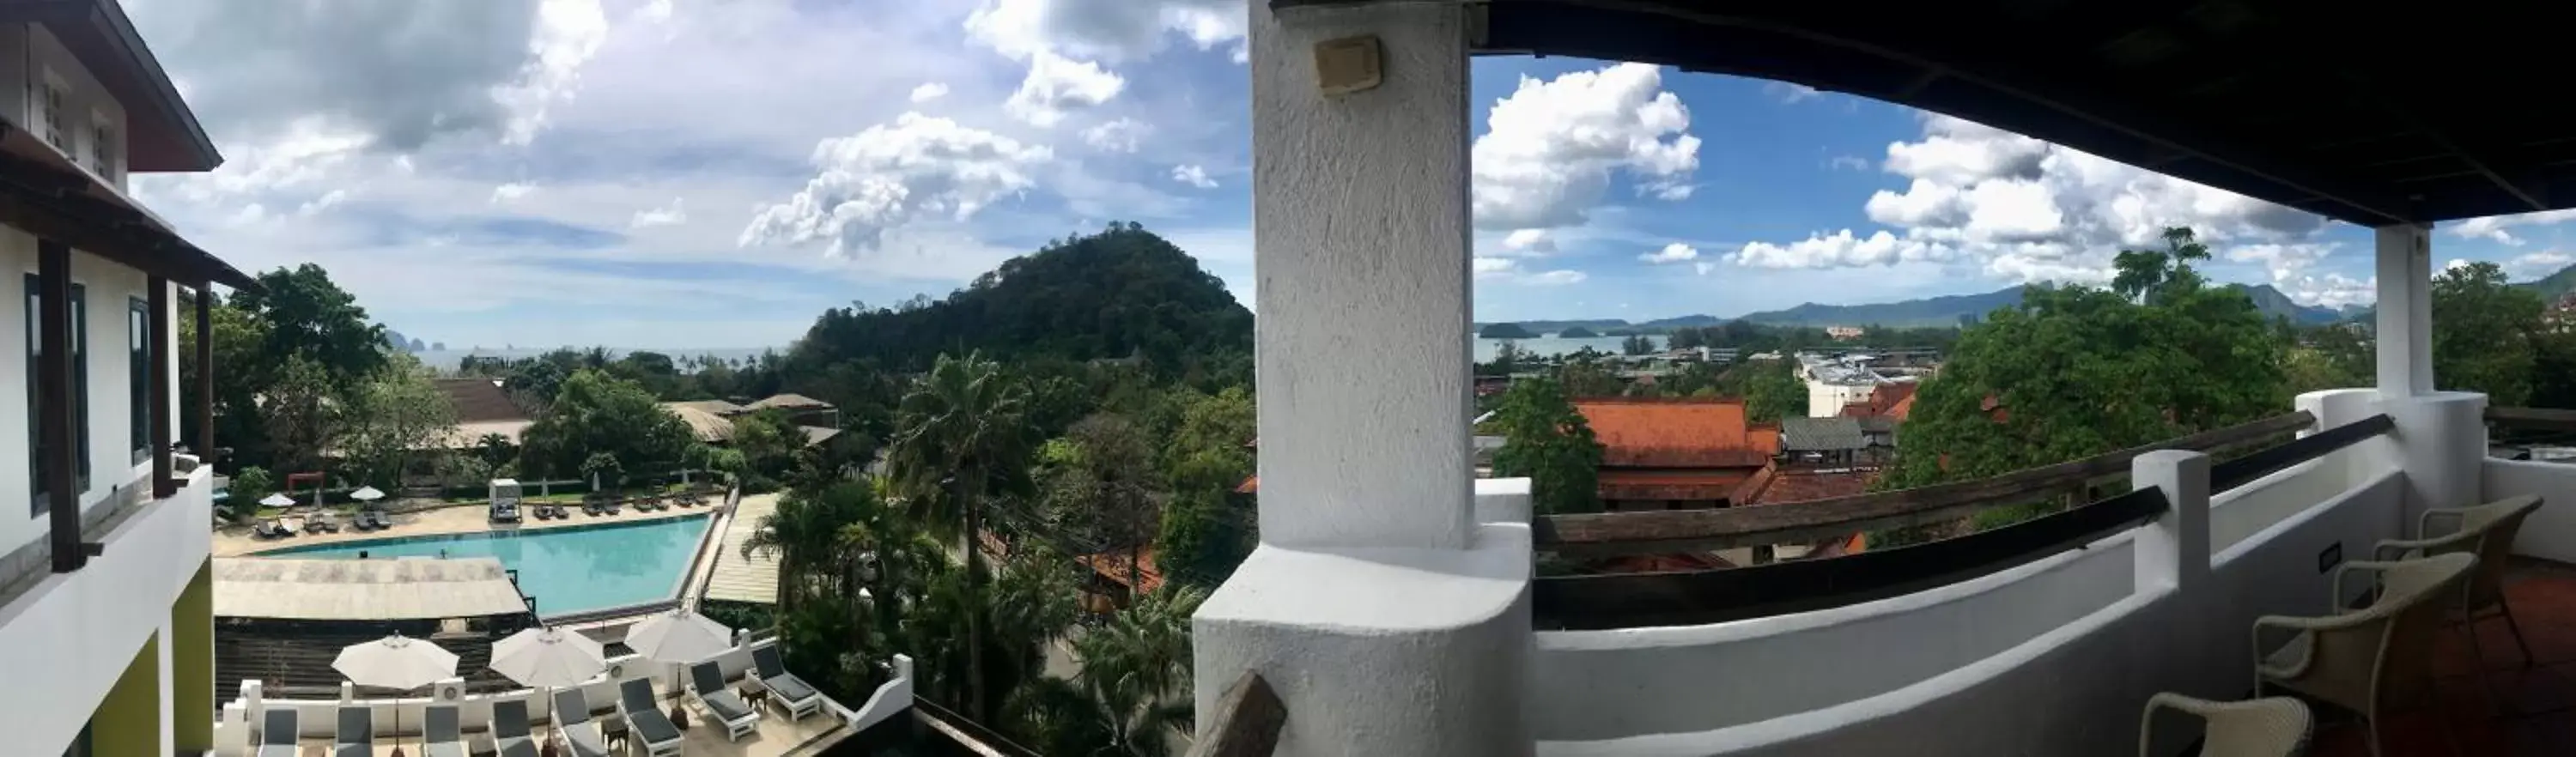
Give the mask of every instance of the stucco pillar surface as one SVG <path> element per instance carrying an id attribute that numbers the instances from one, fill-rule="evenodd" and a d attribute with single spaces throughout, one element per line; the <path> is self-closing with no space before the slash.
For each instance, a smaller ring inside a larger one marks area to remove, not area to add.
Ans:
<path id="1" fill-rule="evenodd" d="M 2457 507 L 2477 504 L 2481 495 L 2487 442 L 2484 412 L 2488 400 L 2485 394 L 2469 392 L 2437 392 L 2383 400 L 2380 407 L 2396 424 L 2388 437 L 2406 477 L 2406 497 L 2400 533 L 2410 534 L 2425 509 Z"/>
<path id="2" fill-rule="evenodd" d="M 2430 342 L 2430 227 L 2406 224 L 2375 228 L 2377 292 L 2375 345 L 2377 387 L 2385 396 L 2398 397 L 2434 392 Z"/>
<path id="3" fill-rule="evenodd" d="M 1468 9 L 1444 2 L 1273 10 L 1258 1 L 1248 8 L 1254 119 L 1254 194 L 1262 544 L 1192 619 L 1196 702 L 1204 730 L 1227 687 L 1248 670 L 1263 676 L 1290 711 L 1275 755 L 1505 756 L 1530 754 L 1534 747 L 1522 713 L 1534 639 L 1529 617 L 1530 539 L 1525 485 L 1479 493 L 1471 478 Z M 1319 86 L 1318 43 L 1373 36 L 1381 75 L 1377 86 L 1327 96 Z"/>

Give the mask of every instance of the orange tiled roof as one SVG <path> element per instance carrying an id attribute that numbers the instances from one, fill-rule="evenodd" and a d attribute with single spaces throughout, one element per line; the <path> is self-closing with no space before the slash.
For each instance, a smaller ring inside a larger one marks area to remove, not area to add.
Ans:
<path id="1" fill-rule="evenodd" d="M 1681 398 L 1588 398 L 1573 401 L 1604 448 L 1603 467 L 1756 467 L 1764 464 L 1779 453 L 1778 427 L 1749 424 L 1742 399 L 1685 397 Z"/>
<path id="2" fill-rule="evenodd" d="M 1866 399 L 1846 404 L 1841 411 L 1841 415 L 1848 417 L 1888 416 L 1903 420 L 1904 414 L 1910 412 L 1911 402 L 1920 384 L 1913 382 L 1897 382 L 1877 385 Z"/>
<path id="3" fill-rule="evenodd" d="M 1677 470 L 1603 470 L 1598 473 L 1597 489 L 1601 498 L 1607 500 L 1716 500 L 1728 498 L 1751 473 L 1740 469 L 1702 469 Z"/>
<path id="4" fill-rule="evenodd" d="M 1086 556 L 1079 560 L 1098 575 L 1112 583 L 1125 586 L 1129 578 L 1129 551 L 1122 549 L 1117 549 Z M 1142 588 L 1132 590 L 1138 593 L 1151 593 L 1163 586 L 1164 578 L 1157 566 L 1154 549 L 1149 546 L 1138 551 L 1136 560 L 1138 582 Z"/>
<path id="5" fill-rule="evenodd" d="M 1832 471 L 1782 470 L 1775 466 L 1768 466 L 1741 482 L 1730 495 L 1730 502 L 1736 506 L 1792 503 L 1857 495 L 1865 492 L 1875 473 L 1862 471 Z"/>
<path id="6" fill-rule="evenodd" d="M 1248 478 L 1234 490 L 1236 493 L 1251 494 L 1257 493 L 1259 480 L 1257 475 Z"/>

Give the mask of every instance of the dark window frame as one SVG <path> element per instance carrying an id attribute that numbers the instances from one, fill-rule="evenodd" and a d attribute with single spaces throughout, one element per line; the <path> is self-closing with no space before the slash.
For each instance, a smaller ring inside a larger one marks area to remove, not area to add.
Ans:
<path id="1" fill-rule="evenodd" d="M 127 329 L 129 341 L 129 447 L 132 452 L 131 463 L 139 465 L 151 459 L 151 419 L 155 410 L 151 395 L 151 358 L 158 345 L 152 344 L 149 301 L 141 296 L 129 297 Z"/>
<path id="2" fill-rule="evenodd" d="M 24 276 L 25 339 L 26 377 L 28 404 L 30 490 L 33 496 L 31 516 L 42 516 L 50 511 L 45 479 L 43 424 L 35 416 L 42 402 L 40 377 L 35 369 L 41 356 L 41 278 L 34 272 Z M 90 484 L 88 373 L 86 367 L 87 343 L 86 287 L 75 280 L 70 286 L 71 302 L 72 351 L 74 423 L 73 436 L 77 473 L 75 484 L 79 492 L 86 492 Z"/>

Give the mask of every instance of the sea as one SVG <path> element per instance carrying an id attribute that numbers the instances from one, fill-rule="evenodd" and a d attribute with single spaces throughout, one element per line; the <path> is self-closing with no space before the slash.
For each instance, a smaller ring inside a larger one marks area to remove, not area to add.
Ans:
<path id="1" fill-rule="evenodd" d="M 1474 337 L 1474 361 L 1479 363 L 1493 360 L 1502 342 L 1508 341 L 1515 342 L 1519 348 L 1532 354 L 1544 356 L 1574 353 L 1588 346 L 1598 351 L 1613 354 L 1621 353 L 1626 337 L 1608 336 L 1577 338 L 1563 338 L 1548 334 L 1536 338 L 1511 340 Z M 1665 341 L 1664 337 L 1648 335 L 1660 350 Z"/>
<path id="2" fill-rule="evenodd" d="M 453 373 L 465 357 L 476 356 L 516 359 L 536 357 L 560 348 L 524 348 L 511 347 L 438 350 L 427 350 L 412 353 L 423 365 L 441 373 Z M 758 347 L 754 348 L 606 348 L 612 359 L 620 358 L 630 352 L 639 351 L 656 352 L 670 356 L 676 364 L 683 362 L 689 357 L 710 356 L 727 360 L 748 362 L 765 351 L 774 350 L 784 355 L 785 347 Z M 586 351 L 589 347 L 576 347 L 571 349 Z"/>

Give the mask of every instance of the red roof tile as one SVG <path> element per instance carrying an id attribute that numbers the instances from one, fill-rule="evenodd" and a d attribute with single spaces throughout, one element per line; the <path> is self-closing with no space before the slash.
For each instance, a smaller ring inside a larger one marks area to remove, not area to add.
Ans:
<path id="1" fill-rule="evenodd" d="M 1603 467 L 1691 468 L 1696 467 L 1757 467 L 1779 453 L 1778 427 L 1749 424 L 1741 398 L 1592 398 L 1573 401 L 1604 448 Z"/>
<path id="2" fill-rule="evenodd" d="M 1257 475 L 1248 478 L 1234 490 L 1236 493 L 1253 494 L 1257 493 L 1259 481 Z"/>
<path id="3" fill-rule="evenodd" d="M 1079 560 L 1098 575 L 1112 583 L 1126 587 L 1129 579 L 1129 550 L 1119 549 L 1086 556 Z M 1144 547 L 1137 553 L 1137 579 L 1141 587 L 1140 593 L 1151 593 L 1163 586 L 1164 578 L 1156 565 L 1155 551 L 1152 547 Z"/>
<path id="4" fill-rule="evenodd" d="M 1742 468 L 1703 468 L 1697 469 L 1602 470 L 1598 473 L 1597 489 L 1601 498 L 1607 500 L 1718 500 L 1728 498 L 1752 472 Z"/>
<path id="5" fill-rule="evenodd" d="M 1748 478 L 1733 492 L 1730 501 L 1737 506 L 1791 503 L 1858 495 L 1866 492 L 1875 472 L 1842 470 L 1834 471 L 1783 470 L 1774 466 L 1765 468 Z"/>

